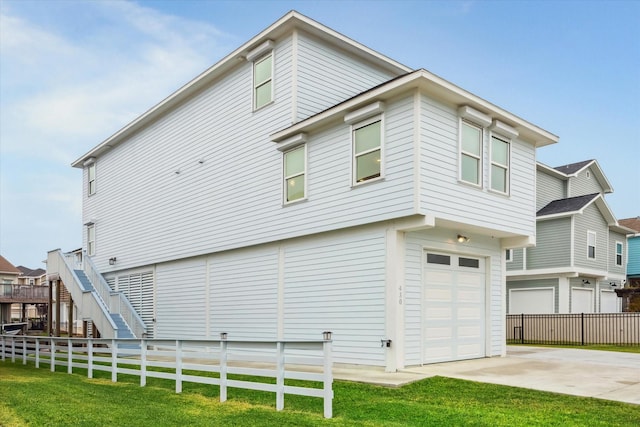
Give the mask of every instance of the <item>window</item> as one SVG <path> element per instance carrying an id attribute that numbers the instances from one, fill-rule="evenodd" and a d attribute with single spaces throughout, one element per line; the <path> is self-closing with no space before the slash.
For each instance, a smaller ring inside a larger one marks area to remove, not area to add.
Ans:
<path id="1" fill-rule="evenodd" d="M 302 145 L 284 153 L 284 199 L 285 203 L 291 202 L 305 198 L 305 192 L 306 158 L 306 145 Z"/>
<path id="2" fill-rule="evenodd" d="M 271 53 L 254 62 L 254 109 L 258 109 L 272 101 L 273 90 L 272 89 L 273 57 Z"/>
<path id="3" fill-rule="evenodd" d="M 381 133 L 381 119 L 376 119 L 375 121 L 367 122 L 358 126 L 353 126 L 354 172 L 354 181 L 356 184 L 380 177 L 381 173 L 382 160 L 381 153 L 382 142 Z"/>
<path id="4" fill-rule="evenodd" d="M 491 189 L 503 193 L 508 193 L 509 187 L 509 169 L 510 143 L 495 136 L 492 136 L 491 141 Z"/>
<path id="5" fill-rule="evenodd" d="M 621 266 L 623 265 L 623 244 L 620 242 L 616 242 L 616 265 Z"/>
<path id="6" fill-rule="evenodd" d="M 458 261 L 458 265 L 461 267 L 479 268 L 479 259 L 475 259 L 469 258 L 460 257 Z"/>
<path id="7" fill-rule="evenodd" d="M 508 249 L 507 248 L 505 258 L 506 256 L 506 262 L 511 262 L 513 259 L 513 251 L 512 249 Z"/>
<path id="8" fill-rule="evenodd" d="M 96 190 L 96 163 L 91 163 L 88 167 L 88 195 L 92 195 L 95 194 Z"/>
<path id="9" fill-rule="evenodd" d="M 427 263 L 434 264 L 447 265 L 451 265 L 450 256 L 437 254 L 429 253 L 427 255 Z"/>
<path id="10" fill-rule="evenodd" d="M 476 185 L 480 185 L 481 169 L 482 135 L 482 129 L 463 121 L 461 128 L 461 155 L 460 176 L 461 180 Z"/>
<path id="11" fill-rule="evenodd" d="M 87 253 L 90 257 L 91 256 L 95 254 L 95 225 L 92 224 L 87 226 Z"/>
<path id="12" fill-rule="evenodd" d="M 588 258 L 593 259 L 597 258 L 596 257 L 596 233 L 588 230 L 587 235 L 587 245 L 588 249 L 587 254 Z"/>

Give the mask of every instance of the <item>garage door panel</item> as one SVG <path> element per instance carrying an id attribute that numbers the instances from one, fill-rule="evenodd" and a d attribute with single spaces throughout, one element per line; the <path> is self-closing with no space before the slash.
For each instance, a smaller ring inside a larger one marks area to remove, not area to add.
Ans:
<path id="1" fill-rule="evenodd" d="M 553 288 L 536 288 L 534 289 L 514 289 L 510 290 L 509 295 L 510 300 L 509 309 L 509 314 L 547 314 L 554 313 L 555 299 Z"/>
<path id="2" fill-rule="evenodd" d="M 477 268 L 459 265 L 458 255 L 444 255 L 452 260 L 449 264 L 432 264 L 427 262 L 425 267 L 423 300 L 424 338 L 424 363 L 432 363 L 483 357 L 485 353 L 485 275 L 483 269 L 484 261 L 477 260 Z"/>

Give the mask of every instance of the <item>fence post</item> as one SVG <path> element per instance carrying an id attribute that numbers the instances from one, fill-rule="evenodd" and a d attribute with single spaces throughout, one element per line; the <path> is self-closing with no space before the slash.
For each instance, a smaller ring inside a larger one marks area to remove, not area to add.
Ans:
<path id="1" fill-rule="evenodd" d="M 324 418 L 332 418 L 332 403 L 333 395 L 332 384 L 333 380 L 332 371 L 332 344 L 331 337 L 332 333 L 326 330 L 323 334 L 323 346 L 322 344 L 324 358 L 323 371 L 324 377 L 323 382 Z"/>
<path id="2" fill-rule="evenodd" d="M 40 339 L 36 337 L 35 340 L 35 367 L 38 368 L 40 367 Z"/>
<path id="3" fill-rule="evenodd" d="M 51 372 L 55 372 L 55 357 L 56 349 L 55 342 L 53 338 L 49 338 L 50 344 L 50 368 Z"/>
<path id="4" fill-rule="evenodd" d="M 92 338 L 88 338 L 87 345 L 88 366 L 88 370 L 87 372 L 88 378 L 93 378 L 93 342 Z"/>
<path id="5" fill-rule="evenodd" d="M 23 365 L 26 365 L 27 363 L 27 340 L 25 335 L 22 340 L 23 348 Z"/>
<path id="6" fill-rule="evenodd" d="M 73 347 L 72 342 L 70 338 L 68 338 L 67 341 L 68 362 L 68 367 L 67 371 L 70 375 L 72 372 L 72 353 Z"/>
<path id="7" fill-rule="evenodd" d="M 1 360 L 4 361 L 5 361 L 5 338 L 4 336 L 0 336 L 1 348 Z"/>
<path id="8" fill-rule="evenodd" d="M 227 333 L 223 331 L 220 335 L 220 402 L 225 402 L 227 399 L 227 340 Z"/>
<path id="9" fill-rule="evenodd" d="M 15 337 L 12 337 L 12 344 L 11 359 L 12 363 L 15 363 Z"/>
<path id="10" fill-rule="evenodd" d="M 176 372 L 175 387 L 176 393 L 182 393 L 182 341 L 176 339 L 176 366 L 175 370 Z"/>
<path id="11" fill-rule="evenodd" d="M 585 344 L 585 330 L 584 317 L 584 313 L 581 313 L 581 345 L 584 346 Z"/>
<path id="12" fill-rule="evenodd" d="M 281 411 L 284 407 L 284 387 L 285 371 L 284 348 L 284 342 L 278 341 L 276 345 L 277 346 L 276 359 L 277 364 L 276 377 L 276 410 Z"/>
<path id="13" fill-rule="evenodd" d="M 146 340 L 142 338 L 140 346 L 141 351 L 140 356 L 141 359 L 140 364 L 140 387 L 146 386 L 146 378 L 147 356 L 147 347 Z"/>
<path id="14" fill-rule="evenodd" d="M 524 317 L 525 317 L 524 313 L 521 313 L 521 344 L 525 344 L 524 331 Z"/>
<path id="15" fill-rule="evenodd" d="M 117 352 L 118 354 L 116 340 L 112 338 L 111 343 L 111 356 L 112 362 L 111 367 L 112 371 L 111 373 L 112 378 L 112 382 L 117 382 Z"/>

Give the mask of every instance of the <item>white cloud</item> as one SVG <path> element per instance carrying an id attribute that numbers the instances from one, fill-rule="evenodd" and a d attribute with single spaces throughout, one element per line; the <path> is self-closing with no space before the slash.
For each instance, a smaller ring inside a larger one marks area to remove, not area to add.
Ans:
<path id="1" fill-rule="evenodd" d="M 0 252 L 14 263 L 28 265 L 44 258 L 47 250 L 67 244 L 73 248 L 80 245 L 80 181 L 78 171 L 71 168 L 70 163 L 207 68 L 228 52 L 235 41 L 208 24 L 168 15 L 132 3 L 119 1 L 57 2 L 49 4 L 46 12 L 32 3 L 5 1 L 0 6 L 0 170 L 2 185 L 0 189 Z M 19 215 L 16 206 L 24 211 Z"/>

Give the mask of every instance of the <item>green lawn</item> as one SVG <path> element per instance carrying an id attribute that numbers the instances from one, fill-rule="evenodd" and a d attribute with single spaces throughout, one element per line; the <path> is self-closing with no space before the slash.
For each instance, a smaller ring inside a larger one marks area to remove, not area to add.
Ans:
<path id="1" fill-rule="evenodd" d="M 61 366 L 54 374 L 47 367 L 35 369 L 32 363 L 0 362 L 0 426 L 312 426 L 319 425 L 374 426 L 554 426 L 640 426 L 640 406 L 595 399 L 578 397 L 437 377 L 425 380 L 400 388 L 387 388 L 340 381 L 335 381 L 334 418 L 329 420 L 322 419 L 322 399 L 286 395 L 285 411 L 275 411 L 275 394 L 235 389 L 229 389 L 229 400 L 221 404 L 218 399 L 218 387 L 185 383 L 181 394 L 174 393 L 174 385 L 170 381 L 151 378 L 145 388 L 138 387 L 138 378 L 119 375 L 119 383 L 111 383 L 109 373 L 96 371 L 97 379 L 86 379 L 81 370 L 69 376 Z"/>

